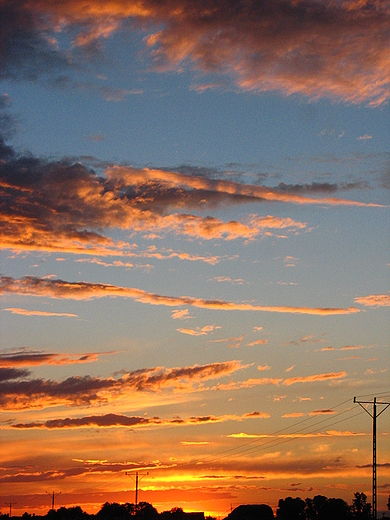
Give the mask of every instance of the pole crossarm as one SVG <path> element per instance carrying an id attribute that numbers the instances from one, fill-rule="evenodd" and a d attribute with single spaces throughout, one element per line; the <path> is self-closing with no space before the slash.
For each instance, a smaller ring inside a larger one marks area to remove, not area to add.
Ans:
<path id="1" fill-rule="evenodd" d="M 354 402 L 355 404 L 359 404 L 364 411 L 369 414 L 371 418 L 374 418 L 373 414 L 371 414 L 369 410 L 362 405 L 366 404 L 370 404 L 373 405 L 373 404 L 386 406 L 380 412 L 376 414 L 376 417 L 378 417 L 390 406 L 390 402 L 376 401 L 376 397 L 373 401 L 358 401 L 355 396 L 354 398 Z"/>
<path id="2" fill-rule="evenodd" d="M 376 448 L 377 444 L 376 439 L 376 419 L 390 406 L 390 402 L 377 401 L 376 396 L 373 401 L 365 401 L 359 400 L 354 396 L 354 403 L 358 404 L 373 420 L 373 461 L 372 468 L 373 466 L 372 489 L 372 514 L 373 520 L 377 520 L 377 475 L 376 468 L 377 464 L 376 459 Z M 363 405 L 372 405 L 373 409 L 372 413 Z M 382 410 L 378 414 L 377 410 L 377 406 L 383 406 Z"/>
<path id="3" fill-rule="evenodd" d="M 54 510 L 54 504 L 55 498 L 56 498 L 62 493 L 60 492 L 56 494 L 55 494 L 54 490 L 52 493 L 48 493 L 46 490 L 46 494 L 48 494 L 52 499 L 52 504 L 51 509 Z"/>

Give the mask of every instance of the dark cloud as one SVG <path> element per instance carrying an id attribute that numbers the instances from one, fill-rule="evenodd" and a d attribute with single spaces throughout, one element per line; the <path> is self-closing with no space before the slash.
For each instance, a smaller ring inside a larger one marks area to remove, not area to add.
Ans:
<path id="1" fill-rule="evenodd" d="M 58 470 L 34 471 L 29 472 L 25 470 L 12 474 L 7 474 L 3 476 L 0 476 L 0 482 L 5 483 L 15 483 L 26 482 L 24 483 L 33 482 L 63 480 L 68 477 L 77 476 L 85 474 L 86 470 L 82 467 L 76 467 L 78 468 L 73 468 Z"/>
<path id="2" fill-rule="evenodd" d="M 7 153 L 7 146 L 6 148 L 2 140 L 9 139 L 15 133 L 17 125 L 17 120 L 15 116 L 11 115 L 8 111 L 11 105 L 11 98 L 5 94 L 0 96 L 0 145 L 4 148 L 0 155 L 0 160 L 2 157 L 6 158 L 10 157 L 11 149 L 9 148 Z"/>
<path id="3" fill-rule="evenodd" d="M 47 364 L 56 365 L 62 365 L 86 363 L 90 362 L 97 361 L 99 353 L 75 354 L 63 354 L 35 351 L 21 350 L 21 351 L 10 353 L 0 353 L 0 367 L 30 366 L 49 365 Z"/>
<path id="4" fill-rule="evenodd" d="M 11 381 L 26 377 L 30 374 L 28 370 L 12 368 L 4 368 L 0 366 L 0 384 L 3 382 Z"/>
<path id="5" fill-rule="evenodd" d="M 121 414 L 109 413 L 111 414 L 86 416 L 74 418 L 61 418 L 38 422 L 22 423 L 13 424 L 11 428 L 20 429 L 52 429 L 75 428 L 85 428 L 93 427 L 100 428 L 123 427 L 139 427 L 174 425 L 202 424 L 220 422 L 233 419 L 243 419 L 235 416 L 216 416 L 212 415 L 204 416 L 194 416 L 184 419 L 175 416 L 173 419 L 164 419 L 155 416 L 150 418 L 143 416 L 129 416 Z M 243 418 L 251 417 L 253 415 L 247 414 Z"/>
<path id="6" fill-rule="evenodd" d="M 113 413 L 109 414 L 97 416 L 88 416 L 80 418 L 74 418 L 54 419 L 43 422 L 21 423 L 13 425 L 14 428 L 19 429 L 28 429 L 39 428 L 54 429 L 65 428 L 88 427 L 103 427 L 122 426 L 129 427 L 141 425 L 155 424 L 162 421 L 157 418 L 149 419 L 144 417 L 134 416 L 131 417 Z"/>
<path id="7" fill-rule="evenodd" d="M 53 29 L 43 14 L 29 9 L 26 0 L 15 0 L 13 2 L 0 2 L 0 79 L 22 79 L 35 80 L 43 74 L 47 72 L 57 71 L 69 68 L 70 60 L 66 54 L 59 51 L 51 40 L 50 35 Z"/>
<path id="8" fill-rule="evenodd" d="M 307 194 L 333 194 L 342 191 L 357 190 L 366 189 L 370 186 L 366 183 L 358 181 L 351 183 L 320 183 L 314 182 L 310 184 L 287 184 L 281 181 L 278 185 L 278 189 L 282 192 L 286 193 Z"/>

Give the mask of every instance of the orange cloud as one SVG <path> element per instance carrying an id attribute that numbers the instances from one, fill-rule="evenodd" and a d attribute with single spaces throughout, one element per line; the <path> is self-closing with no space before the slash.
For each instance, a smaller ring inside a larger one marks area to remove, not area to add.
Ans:
<path id="1" fill-rule="evenodd" d="M 257 369 L 260 371 L 266 371 L 271 369 L 272 368 L 268 365 L 258 365 Z"/>
<path id="2" fill-rule="evenodd" d="M 25 309 L 21 308 L 4 308 L 3 311 L 7 311 L 17 315 L 31 316 L 54 317 L 69 317 L 73 318 L 78 316 L 77 314 L 69 313 L 59 313 L 46 311 L 30 310 Z"/>
<path id="3" fill-rule="evenodd" d="M 390 294 L 371 294 L 373 295 L 364 296 L 355 298 L 355 302 L 362 305 L 370 307 L 375 307 L 390 306 Z"/>
<path id="4" fill-rule="evenodd" d="M 231 381 L 231 382 L 225 384 L 219 383 L 211 388 L 211 390 L 225 391 L 241 389 L 246 388 L 252 388 L 258 386 L 274 385 L 278 386 L 283 380 L 280 378 L 250 378 L 246 380 L 238 382 Z"/>
<path id="5" fill-rule="evenodd" d="M 249 343 L 245 346 L 253 347 L 251 346 L 262 345 L 266 345 L 268 342 L 267 338 L 262 340 L 257 340 Z"/>
<path id="6" fill-rule="evenodd" d="M 20 250 L 57 251 L 94 256 L 120 256 L 154 258 L 160 259 L 175 258 L 190 261 L 203 261 L 214 265 L 222 259 L 216 256 L 204 257 L 170 250 L 161 252 L 154 250 L 140 252 L 134 251 L 134 245 L 120 240 L 114 240 L 107 235 L 113 229 L 130 229 L 135 232 L 158 236 L 169 233 L 207 240 L 253 240 L 260 236 L 294 233 L 307 229 L 307 224 L 285 217 L 250 215 L 242 221 L 224 221 L 211 215 L 199 216 L 193 212 L 204 211 L 204 200 L 211 211 L 223 203 L 237 204 L 270 201 L 299 204 L 369 206 L 374 205 L 348 200 L 325 197 L 309 197 L 298 193 L 296 189 L 262 187 L 187 175 L 176 172 L 118 167 L 108 168 L 101 177 L 97 175 L 81 163 L 73 164 L 66 160 L 53 162 L 17 155 L 12 151 L 6 154 L 0 169 L 0 222 L 0 248 Z M 133 267 L 131 263 L 120 261 L 108 263 L 97 259 L 92 261 L 107 266 Z M 34 176 L 27 177 L 22 173 L 34 162 Z"/>
<path id="7" fill-rule="evenodd" d="M 332 415 L 335 413 L 334 410 L 328 409 L 323 409 L 321 410 L 315 410 L 309 413 L 310 416 L 323 415 Z"/>
<path id="8" fill-rule="evenodd" d="M 0 368 L 0 408 L 4 410 L 9 409 L 31 409 L 44 408 L 50 406 L 81 406 L 106 403 L 123 395 L 129 395 L 139 392 L 158 392 L 163 390 L 172 391 L 189 392 L 196 391 L 198 385 L 208 380 L 217 379 L 231 374 L 246 367 L 237 361 L 204 365 L 198 365 L 168 369 L 159 367 L 128 372 L 117 378 L 112 377 L 104 378 L 84 376 L 74 376 L 58 382 L 50 380 L 38 379 L 27 379 L 28 373 L 11 368 Z"/>
<path id="9" fill-rule="evenodd" d="M 68 282 L 61 280 L 49 280 L 36 277 L 26 276 L 20 279 L 2 276 L 0 280 L 0 294 L 11 293 L 15 294 L 78 300 L 89 300 L 94 298 L 111 297 L 118 297 L 129 298 L 139 302 L 153 305 L 176 306 L 190 306 L 213 310 L 240 311 L 252 311 L 286 313 L 316 315 L 322 316 L 333 315 L 344 315 L 359 312 L 359 309 L 353 307 L 347 308 L 321 308 L 259 305 L 244 303 L 238 303 L 221 300 L 208 300 L 184 296 L 173 297 L 150 293 L 137 288 L 128 288 L 114 285 L 82 282 Z"/>
<path id="10" fill-rule="evenodd" d="M 273 437 L 273 435 L 263 434 L 248 434 L 243 432 L 239 432 L 241 433 L 231 434 L 227 435 L 228 438 L 240 438 L 249 439 L 266 438 Z"/>
<path id="11" fill-rule="evenodd" d="M 255 412 L 248 413 L 243 416 L 245 418 L 270 418 L 270 416 L 268 413 L 264 412 L 255 411 Z"/>
<path id="12" fill-rule="evenodd" d="M 318 374 L 302 377 L 296 377 L 283 380 L 283 385 L 289 386 L 293 384 L 300 383 L 312 383 L 322 381 L 329 381 L 347 377 L 347 373 L 345 371 L 341 372 L 334 372 L 328 373 Z"/>
<path id="13" fill-rule="evenodd" d="M 181 328 L 175 329 L 179 332 L 183 334 L 191 335 L 192 336 L 196 336 L 207 335 L 215 329 L 221 328 L 220 327 L 213 325 L 209 325 L 211 326 L 205 326 L 201 328 L 191 329 L 185 328 Z"/>
<path id="14" fill-rule="evenodd" d="M 51 22 L 53 28 L 74 28 L 73 46 L 88 46 L 104 39 L 121 27 L 120 22 L 127 20 L 138 23 L 147 34 L 146 39 L 156 70 L 179 70 L 187 65 L 207 73 L 218 73 L 230 79 L 243 90 L 262 91 L 277 90 L 289 95 L 299 93 L 316 99 L 323 96 L 355 102 L 367 101 L 375 106 L 389 100 L 388 27 L 388 7 L 386 1 L 371 5 L 366 2 L 352 3 L 348 1 L 331 3 L 287 0 L 277 0 L 253 3 L 247 1 L 234 6 L 227 0 L 215 0 L 210 6 L 185 0 L 160 1 L 148 0 L 129 2 L 122 0 L 105 1 L 65 0 L 60 3 L 47 0 L 37 0 L 15 5 L 13 31 L 9 30 L 7 35 L 17 41 L 17 30 L 23 21 L 30 39 L 44 40 L 40 33 L 38 20 L 43 17 Z M 65 61 L 66 56 L 53 50 L 51 60 Z M 20 62 L 24 63 L 23 46 L 20 42 L 16 52 Z"/>
<path id="15" fill-rule="evenodd" d="M 90 353 L 82 354 L 58 354 L 36 351 L 23 350 L 18 352 L 8 353 L 0 353 L 0 367 L 25 366 L 54 365 L 64 365 L 97 362 L 99 355 L 110 354 L 113 352 Z"/>
<path id="16" fill-rule="evenodd" d="M 357 350 L 366 349 L 371 349 L 372 347 L 373 346 L 359 345 L 350 345 L 342 347 L 338 350 L 343 351 Z"/>
<path id="17" fill-rule="evenodd" d="M 189 311 L 188 309 L 178 310 L 179 309 L 172 311 L 172 319 L 188 319 L 193 318 L 193 317 L 189 315 Z"/>

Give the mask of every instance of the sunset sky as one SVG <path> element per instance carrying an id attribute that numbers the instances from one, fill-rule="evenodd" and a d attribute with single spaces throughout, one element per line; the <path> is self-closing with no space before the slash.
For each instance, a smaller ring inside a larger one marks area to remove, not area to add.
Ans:
<path id="1" fill-rule="evenodd" d="M 104 502 L 134 502 L 134 472 L 141 474 L 139 500 L 152 503 L 160 512 L 176 506 L 222 517 L 241 503 L 269 503 L 275 510 L 278 499 L 288 496 L 312 497 L 319 494 L 351 501 L 355 491 L 365 492 L 371 502 L 372 419 L 353 399 L 389 402 L 390 275 L 390 0 L 0 0 L 0 259 L 0 512 L 24 513 L 46 514 L 56 493 L 55 507 L 80 505 L 84 511 L 96 513 Z M 390 491 L 390 408 L 378 418 L 378 511 L 384 511 Z"/>

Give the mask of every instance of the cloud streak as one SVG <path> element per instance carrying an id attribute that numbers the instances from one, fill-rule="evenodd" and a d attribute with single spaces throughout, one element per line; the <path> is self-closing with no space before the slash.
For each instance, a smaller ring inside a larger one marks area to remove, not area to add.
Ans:
<path id="1" fill-rule="evenodd" d="M 60 313 L 45 311 L 33 310 L 29 310 L 21 308 L 10 308 L 5 308 L 1 310 L 6 311 L 16 315 L 30 316 L 51 317 L 60 317 L 77 318 L 79 315 L 72 313 Z"/>
<path id="2" fill-rule="evenodd" d="M 179 417 L 175 417 L 171 419 L 163 419 L 159 417 L 154 417 L 148 418 L 144 416 L 130 416 L 112 413 L 103 415 L 93 415 L 76 418 L 65 418 L 53 419 L 41 422 L 17 423 L 5 428 L 22 429 L 65 429 L 88 428 L 92 427 L 99 428 L 128 427 L 127 428 L 141 427 L 166 426 L 176 426 L 197 425 L 230 421 L 241 421 L 245 419 L 258 418 L 270 418 L 269 414 L 260 412 L 246 413 L 242 416 L 230 415 L 214 416 L 216 415 L 202 416 L 194 416 L 183 419 Z"/>
<path id="3" fill-rule="evenodd" d="M 0 280 L 0 294 L 14 294 L 77 300 L 87 300 L 106 297 L 117 297 L 128 298 L 146 304 L 172 307 L 183 306 L 190 306 L 212 310 L 239 311 L 252 311 L 281 313 L 304 314 L 321 316 L 338 315 L 344 315 L 359 312 L 356 307 L 342 308 L 321 308 L 259 305 L 247 303 L 237 303 L 229 301 L 204 299 L 185 296 L 167 296 L 149 292 L 136 288 L 130 288 L 99 283 L 77 282 L 69 282 L 61 280 L 52 280 L 29 276 L 18 279 L 2 276 Z"/>
<path id="4" fill-rule="evenodd" d="M 312 383 L 325 381 L 329 381 L 341 379 L 347 377 L 347 373 L 344 371 L 340 372 L 336 372 L 317 374 L 302 377 L 300 376 L 286 379 L 283 381 L 283 385 L 288 386 L 299 383 Z"/>
<path id="5" fill-rule="evenodd" d="M 21 351 L 9 353 L 0 353 L 0 367 L 30 366 L 51 365 L 69 365 L 94 362 L 98 361 L 99 355 L 110 354 L 112 352 L 107 352 L 79 354 L 61 354 L 36 351 L 21 350 Z"/>

